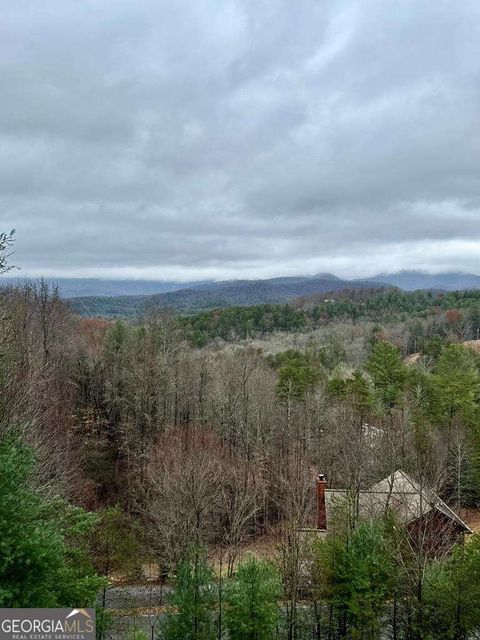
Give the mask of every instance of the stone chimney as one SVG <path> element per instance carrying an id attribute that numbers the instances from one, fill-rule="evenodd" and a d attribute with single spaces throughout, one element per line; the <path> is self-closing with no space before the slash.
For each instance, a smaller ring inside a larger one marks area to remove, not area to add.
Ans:
<path id="1" fill-rule="evenodd" d="M 317 529 L 325 531 L 327 528 L 327 516 L 326 512 L 325 491 L 327 483 L 325 475 L 319 474 L 317 480 Z"/>

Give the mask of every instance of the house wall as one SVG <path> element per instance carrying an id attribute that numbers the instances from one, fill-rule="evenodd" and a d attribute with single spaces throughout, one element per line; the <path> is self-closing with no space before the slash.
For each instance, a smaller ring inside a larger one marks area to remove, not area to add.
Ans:
<path id="1" fill-rule="evenodd" d="M 464 531 L 458 524 L 436 509 L 432 509 L 431 511 L 411 523 L 406 527 L 410 542 L 414 548 L 430 556 L 439 556 L 449 554 L 455 544 L 462 541 L 464 536 Z"/>

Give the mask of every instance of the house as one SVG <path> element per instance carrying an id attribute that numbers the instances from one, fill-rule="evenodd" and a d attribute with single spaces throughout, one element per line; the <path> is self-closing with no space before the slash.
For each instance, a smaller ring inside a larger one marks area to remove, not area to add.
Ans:
<path id="1" fill-rule="evenodd" d="M 352 516 L 361 520 L 367 520 L 383 516 L 390 510 L 404 527 L 413 546 L 421 546 L 427 554 L 438 555 L 449 552 L 454 544 L 462 540 L 465 535 L 474 533 L 463 521 L 435 492 L 419 483 L 402 470 L 398 470 L 367 490 L 360 490 L 356 496 L 347 490 L 329 489 L 324 475 L 318 475 L 316 497 L 317 507 L 316 530 L 325 536 L 331 526 L 336 511 L 343 507 L 349 510 Z"/>

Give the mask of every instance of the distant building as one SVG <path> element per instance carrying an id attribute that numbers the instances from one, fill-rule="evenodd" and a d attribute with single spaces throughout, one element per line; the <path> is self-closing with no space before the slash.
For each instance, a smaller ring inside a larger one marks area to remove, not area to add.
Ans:
<path id="1" fill-rule="evenodd" d="M 377 518 L 391 510 L 398 520 L 405 528 L 413 546 L 421 543 L 427 554 L 440 555 L 449 552 L 454 544 L 462 540 L 465 535 L 474 533 L 453 510 L 433 491 L 421 485 L 403 471 L 399 469 L 367 490 L 362 490 L 355 495 L 346 490 L 336 489 L 329 489 L 324 475 L 318 475 L 316 496 L 317 500 L 316 530 L 325 536 L 331 525 L 335 511 L 344 507 L 352 510 L 352 515 L 361 521 Z"/>
<path id="2" fill-rule="evenodd" d="M 421 353 L 413 353 L 404 358 L 404 363 L 405 365 L 410 366 L 417 364 L 420 362 L 422 355 Z"/>

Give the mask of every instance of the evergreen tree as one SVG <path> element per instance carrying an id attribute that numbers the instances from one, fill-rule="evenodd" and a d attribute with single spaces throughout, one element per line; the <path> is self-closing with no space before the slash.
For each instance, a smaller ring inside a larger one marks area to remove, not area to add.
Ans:
<path id="1" fill-rule="evenodd" d="M 228 587 L 226 597 L 227 608 L 226 615 L 226 622 L 231 640 L 269 640 L 273 639 L 278 617 L 278 608 L 277 601 L 280 595 L 280 578 L 270 563 L 250 558 L 240 564 L 235 579 Z"/>
<path id="2" fill-rule="evenodd" d="M 205 550 L 198 546 L 194 546 L 189 551 L 179 566 L 169 602 L 173 609 L 166 615 L 163 625 L 163 633 L 161 637 L 167 640 L 215 640 L 215 629 L 212 611 L 216 600 L 214 585 L 213 572 L 208 563 Z"/>
<path id="3" fill-rule="evenodd" d="M 446 425 L 451 426 L 454 417 L 458 415 L 466 422 L 472 422 L 478 410 L 478 402 L 480 398 L 480 377 L 474 355 L 462 345 L 452 344 L 445 348 L 436 365 L 433 378 L 433 410 L 436 419 Z"/>
<path id="4" fill-rule="evenodd" d="M 355 370 L 349 378 L 332 378 L 329 382 L 327 388 L 334 398 L 339 398 L 348 403 L 354 410 L 358 416 L 361 424 L 367 418 L 369 413 L 375 411 L 376 400 L 371 386 L 361 371 Z"/>
<path id="5" fill-rule="evenodd" d="M 49 502 L 30 486 L 30 481 L 34 466 L 34 457 L 31 450 L 12 437 L 0 442 L 0 607 L 45 607 L 92 606 L 103 581 L 96 576 L 88 558 L 86 537 L 96 518 L 80 509 L 72 507 L 63 501 Z"/>
<path id="6" fill-rule="evenodd" d="M 307 392 L 313 388 L 319 378 L 319 372 L 309 355 L 295 350 L 289 350 L 275 356 L 271 361 L 274 367 L 278 368 L 278 373 L 277 394 L 284 400 L 300 400 L 304 398 Z"/>
<path id="7" fill-rule="evenodd" d="M 451 441 L 450 450 L 452 476 L 455 480 L 455 486 L 449 487 L 455 495 L 459 504 L 476 504 L 479 498 L 480 476 L 480 431 L 479 427 L 480 409 L 480 376 L 474 355 L 462 345 L 452 344 L 445 348 L 438 360 L 430 384 L 429 403 L 426 403 L 426 410 L 430 415 L 430 420 L 444 430 Z"/>
<path id="8" fill-rule="evenodd" d="M 392 594 L 393 581 L 395 567 L 384 523 L 369 522 L 361 524 L 351 532 L 335 533 L 319 544 L 317 552 L 314 573 L 317 590 L 321 598 L 329 604 L 331 612 L 329 626 L 332 633 L 336 629 L 341 637 L 349 637 L 353 640 L 367 638 L 374 640 L 380 636 L 389 600 Z"/>
<path id="9" fill-rule="evenodd" d="M 383 405 L 387 408 L 391 408 L 398 403 L 405 388 L 407 377 L 407 370 L 402 360 L 400 352 L 398 348 L 385 341 L 381 341 L 374 346 L 371 354 L 366 364 L 366 370 L 370 375 L 376 390 Z"/>
<path id="10" fill-rule="evenodd" d="M 480 305 L 476 303 L 471 310 L 469 316 L 469 324 L 471 335 L 473 339 L 480 339 Z"/>
<path id="11" fill-rule="evenodd" d="M 425 340 L 422 350 L 425 356 L 429 356 L 435 363 L 443 352 L 447 345 L 444 339 L 437 335 L 435 335 Z"/>
<path id="12" fill-rule="evenodd" d="M 477 533 L 468 544 L 458 545 L 451 556 L 441 561 L 433 562 L 428 569 L 425 590 L 425 597 L 430 638 L 437 640 L 464 640 L 480 628 L 480 611 L 478 604 L 480 597 L 480 537 Z"/>

